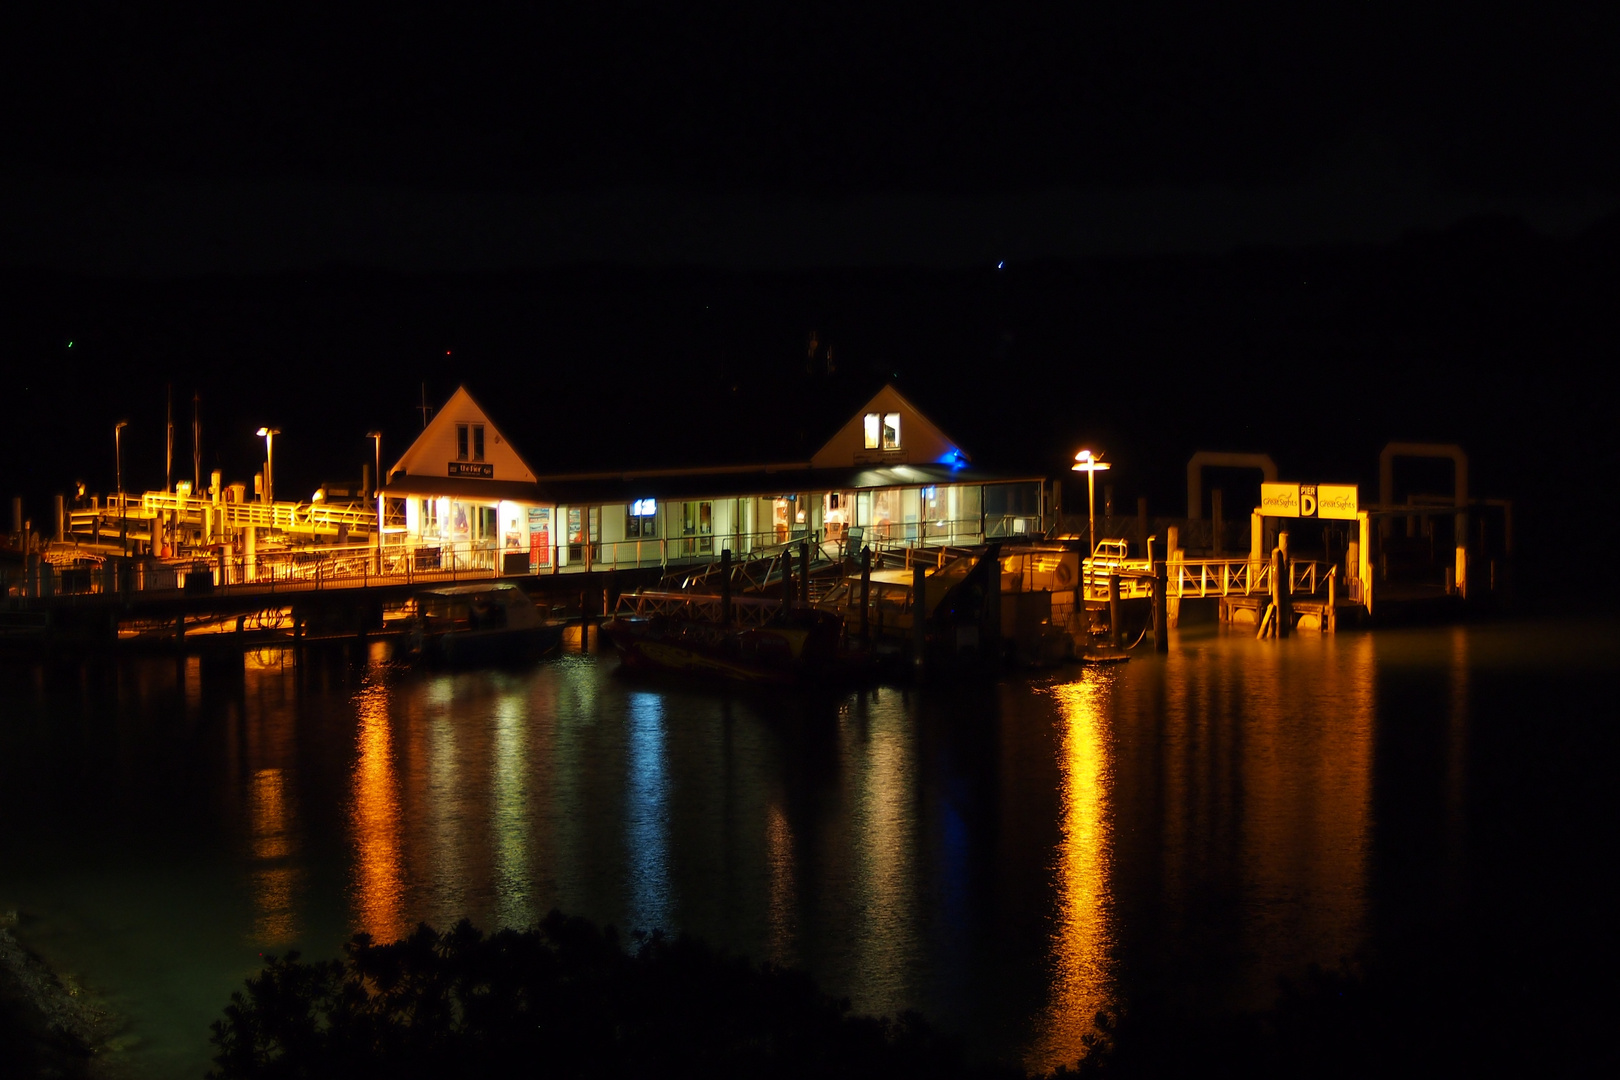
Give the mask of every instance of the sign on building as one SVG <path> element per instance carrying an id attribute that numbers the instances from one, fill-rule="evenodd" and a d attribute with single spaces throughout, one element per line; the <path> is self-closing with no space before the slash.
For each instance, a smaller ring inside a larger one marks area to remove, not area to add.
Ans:
<path id="1" fill-rule="evenodd" d="M 1356 485 L 1333 485 L 1274 483 L 1262 483 L 1261 512 L 1263 516 L 1338 519 L 1356 519 L 1358 510 L 1358 490 Z"/>

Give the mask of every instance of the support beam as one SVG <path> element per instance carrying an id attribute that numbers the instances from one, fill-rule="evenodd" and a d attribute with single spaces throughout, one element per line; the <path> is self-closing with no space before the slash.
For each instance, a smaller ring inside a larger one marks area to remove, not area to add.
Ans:
<path id="1" fill-rule="evenodd" d="M 1270 455 L 1257 453 L 1233 453 L 1199 450 L 1190 458 L 1187 467 L 1188 507 L 1187 516 L 1189 520 L 1200 520 L 1202 516 L 1202 475 L 1205 468 L 1212 467 L 1235 468 L 1258 468 L 1262 473 L 1264 482 L 1277 482 L 1277 467 Z"/>

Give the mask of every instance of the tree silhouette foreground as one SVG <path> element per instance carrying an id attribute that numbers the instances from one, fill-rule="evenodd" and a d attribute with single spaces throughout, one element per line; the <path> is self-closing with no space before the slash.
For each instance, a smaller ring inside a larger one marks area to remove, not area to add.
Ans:
<path id="1" fill-rule="evenodd" d="M 424 925 L 399 942 L 378 945 L 362 933 L 345 945 L 343 960 L 304 962 L 294 953 L 268 960 L 212 1026 L 217 1080 L 338 1076 L 406 1078 L 505 1075 L 576 1077 L 936 1077 L 993 1075 L 966 1063 L 959 1049 L 913 1012 L 894 1020 L 852 1015 L 847 1001 L 827 997 L 803 972 L 728 956 L 693 938 L 640 934 L 633 952 L 623 948 L 614 930 L 554 911 L 535 928 L 484 934 L 464 920 L 444 934 Z"/>

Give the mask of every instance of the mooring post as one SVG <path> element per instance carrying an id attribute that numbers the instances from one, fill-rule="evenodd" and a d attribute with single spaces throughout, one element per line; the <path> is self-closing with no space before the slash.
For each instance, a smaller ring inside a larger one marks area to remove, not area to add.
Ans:
<path id="1" fill-rule="evenodd" d="M 721 582 L 720 587 L 722 624 L 728 626 L 732 623 L 731 577 L 732 553 L 728 547 L 721 550 L 720 569 Z"/>
<path id="2" fill-rule="evenodd" d="M 785 547 L 780 557 L 782 566 L 782 609 L 785 614 L 793 609 L 794 599 L 793 575 L 791 550 Z"/>
<path id="3" fill-rule="evenodd" d="M 1157 564 L 1154 569 L 1152 581 L 1153 607 L 1153 623 L 1156 653 L 1167 653 L 1169 644 L 1168 635 L 1168 617 L 1167 604 L 1168 596 L 1167 579 L 1164 564 Z"/>
<path id="4" fill-rule="evenodd" d="M 1336 632 L 1336 586 L 1337 566 L 1330 568 L 1328 575 L 1328 589 L 1327 606 L 1322 625 L 1324 632 L 1331 634 Z"/>
<path id="5" fill-rule="evenodd" d="M 860 597 L 860 632 L 862 642 L 870 641 L 870 596 L 872 552 L 870 546 L 863 546 L 860 554 L 861 574 Z"/>
<path id="6" fill-rule="evenodd" d="M 799 580 L 800 598 L 803 605 L 808 607 L 810 602 L 810 545 L 808 539 L 800 542 L 800 571 Z"/>
<path id="7" fill-rule="evenodd" d="M 1120 581 L 1117 573 L 1111 573 L 1108 578 L 1108 590 L 1110 647 L 1118 649 L 1121 645 L 1120 608 Z"/>
<path id="8" fill-rule="evenodd" d="M 914 666 L 920 672 L 925 662 L 926 628 L 926 566 L 920 562 L 913 566 L 913 580 L 911 610 L 913 625 Z"/>
<path id="9" fill-rule="evenodd" d="M 984 608 L 981 614 L 980 639 L 980 653 L 983 660 L 992 664 L 998 663 L 1002 655 L 1002 621 L 1001 564 L 998 556 L 990 561 Z"/>
<path id="10" fill-rule="evenodd" d="M 1262 563 L 1264 520 L 1259 508 L 1251 513 L 1251 527 L 1248 582 L 1246 592 L 1251 594 L 1256 591 Z"/>
<path id="11" fill-rule="evenodd" d="M 1170 564 L 1179 563 L 1181 555 L 1179 544 L 1179 527 L 1170 525 L 1167 529 L 1167 544 L 1166 553 L 1167 573 Z M 1179 599 L 1172 601 L 1167 592 L 1165 601 L 1167 609 L 1167 615 L 1168 625 L 1176 627 L 1179 623 Z M 1175 571 L 1179 577 L 1179 566 Z"/>
<path id="12" fill-rule="evenodd" d="M 1289 636 L 1291 625 L 1291 612 L 1288 605 L 1289 593 L 1287 577 L 1289 572 L 1288 563 L 1283 549 L 1280 545 L 1272 550 L 1272 576 L 1271 603 L 1276 615 L 1275 634 L 1279 639 Z"/>

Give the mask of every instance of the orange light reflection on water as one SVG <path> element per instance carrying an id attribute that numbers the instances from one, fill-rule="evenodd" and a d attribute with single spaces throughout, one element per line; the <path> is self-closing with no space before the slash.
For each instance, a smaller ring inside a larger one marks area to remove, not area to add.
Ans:
<path id="1" fill-rule="evenodd" d="M 1112 904 L 1109 888 L 1111 826 L 1109 800 L 1112 770 L 1104 717 L 1109 676 L 1088 672 L 1078 681 L 1052 688 L 1060 709 L 1059 759 L 1061 823 L 1054 868 L 1056 907 L 1052 942 L 1053 978 L 1048 1004 L 1038 1023 L 1038 1036 L 1026 1065 L 1044 1071 L 1064 1063 L 1072 1065 L 1081 1054 L 1083 1037 L 1094 1029 L 1095 1015 L 1111 1003 Z"/>
<path id="2" fill-rule="evenodd" d="M 252 856 L 255 863 L 252 876 L 256 913 L 254 934 L 257 941 L 273 945 L 289 942 L 297 937 L 294 896 L 299 874 L 292 860 L 294 849 L 284 771 L 278 768 L 262 768 L 254 772 L 249 800 Z"/>
<path id="3" fill-rule="evenodd" d="M 353 804 L 351 824 L 356 854 L 354 899 L 357 927 L 381 941 L 393 941 L 408 930 L 402 923 L 404 880 L 401 836 L 400 801 L 391 738 L 388 689 L 384 683 L 369 681 L 355 698 L 359 721 L 358 753 L 353 776 Z"/>

